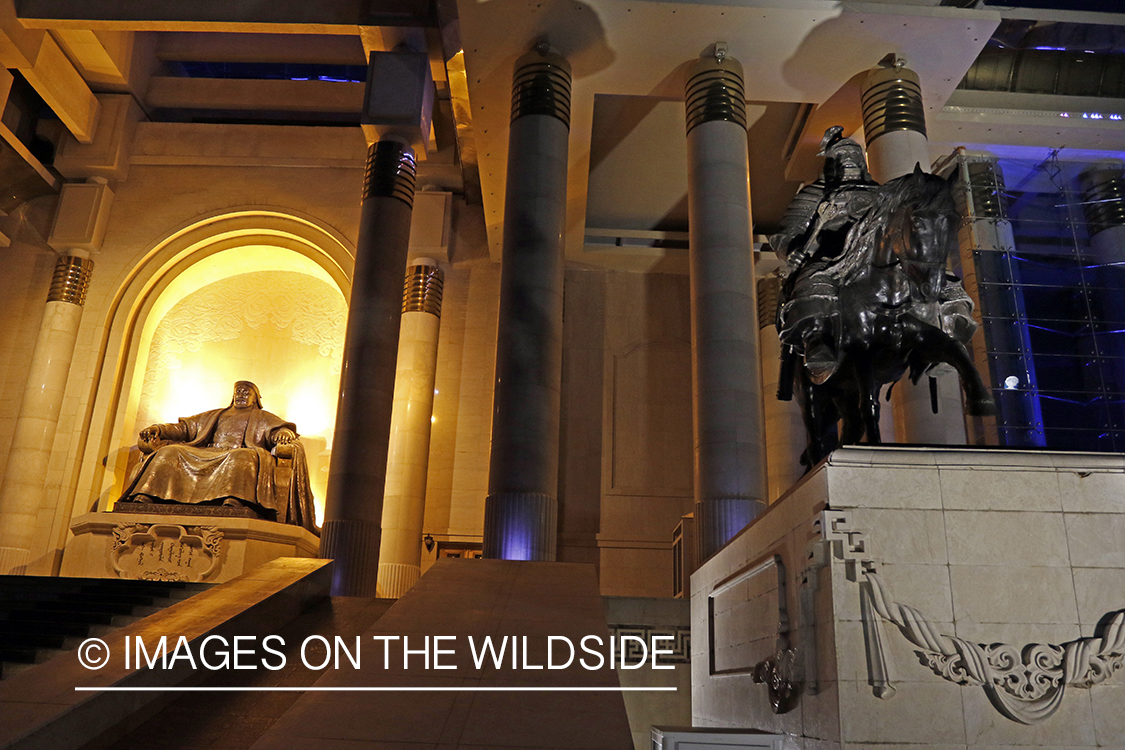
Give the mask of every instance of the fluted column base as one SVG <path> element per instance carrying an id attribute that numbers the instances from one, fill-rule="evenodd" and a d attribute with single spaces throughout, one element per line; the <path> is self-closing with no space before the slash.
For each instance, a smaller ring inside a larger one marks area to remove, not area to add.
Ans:
<path id="1" fill-rule="evenodd" d="M 416 565 L 392 563 L 380 563 L 378 567 L 379 571 L 378 594 L 378 598 L 399 598 L 417 583 L 420 577 L 420 566 Z"/>
<path id="2" fill-rule="evenodd" d="M 694 503 L 694 511 L 698 556 L 697 563 L 700 565 L 749 524 L 766 509 L 766 503 L 761 500 L 733 497 L 735 498 L 713 498 Z"/>
<path id="3" fill-rule="evenodd" d="M 322 528 L 320 558 L 334 560 L 332 595 L 337 596 L 356 596 L 373 597 L 377 596 L 378 561 L 382 528 L 378 522 L 348 519 L 327 520 Z"/>
<path id="4" fill-rule="evenodd" d="M 487 496 L 485 510 L 485 531 L 483 547 L 483 557 L 491 559 L 546 561 L 555 561 L 556 555 L 558 501 L 553 496 L 537 493 L 495 493 Z"/>
<path id="5" fill-rule="evenodd" d="M 28 562 L 30 561 L 30 550 L 13 547 L 0 547 L 0 575 L 25 575 Z"/>

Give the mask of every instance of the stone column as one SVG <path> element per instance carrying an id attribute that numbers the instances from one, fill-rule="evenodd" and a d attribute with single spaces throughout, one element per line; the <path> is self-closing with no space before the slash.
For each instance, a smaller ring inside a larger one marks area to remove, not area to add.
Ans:
<path id="1" fill-rule="evenodd" d="M 916 163 L 929 172 L 930 164 L 922 96 L 918 75 L 904 66 L 905 60 L 888 56 L 888 63 L 870 71 L 863 85 L 862 109 L 869 170 L 875 180 L 884 183 L 913 171 Z M 922 378 L 916 386 L 906 378 L 899 381 L 893 388 L 896 422 L 895 434 L 900 442 L 926 444 L 963 445 L 967 442 L 964 413 L 959 379 L 952 367 L 940 367 L 931 374 L 937 378 L 938 414 L 933 413 L 928 378 Z"/>
<path id="2" fill-rule="evenodd" d="M 797 400 L 782 401 L 777 398 L 781 346 L 775 322 L 781 281 L 775 273 L 758 279 L 757 288 L 759 343 L 761 360 L 762 394 L 765 432 L 769 437 L 765 447 L 767 459 L 768 501 L 773 503 L 800 479 L 803 473 L 800 457 L 807 444 L 807 435 Z"/>
<path id="3" fill-rule="evenodd" d="M 380 531 L 402 307 L 401 303 L 402 273 L 407 259 L 416 170 L 413 149 L 396 140 L 386 139 L 373 143 L 368 152 L 356 256 L 349 307 L 342 375 L 321 542 L 321 557 L 335 559 L 333 594 L 340 596 L 375 596 L 380 544 Z"/>
<path id="4" fill-rule="evenodd" d="M 403 299 L 386 480 L 382 516 L 382 542 L 380 550 L 377 595 L 384 598 L 399 598 L 416 583 L 420 575 L 421 548 L 440 318 L 443 284 L 443 275 L 434 259 L 420 258 L 414 260 L 407 270 Z"/>
<path id="5" fill-rule="evenodd" d="M 486 501 L 483 552 L 485 558 L 552 561 L 556 554 L 562 339 L 563 246 L 566 200 L 571 72 L 567 60 L 540 47 L 516 61 L 509 142 L 489 482 L 489 494 Z"/>
<path id="6" fill-rule="evenodd" d="M 766 506 L 767 490 L 755 281 L 753 266 L 745 102 L 742 68 L 736 60 L 723 56 L 721 49 L 715 57 L 703 59 L 691 70 L 686 87 L 686 110 L 688 169 L 690 298 L 691 302 L 695 513 L 698 562 L 702 563 L 756 517 Z"/>
<path id="7" fill-rule="evenodd" d="M 0 490 L 0 574 L 24 574 L 29 563 L 38 514 L 44 503 L 46 477 L 93 264 L 85 251 L 75 250 L 60 256 L 56 264 L 41 325 L 34 349 L 29 373 Z"/>

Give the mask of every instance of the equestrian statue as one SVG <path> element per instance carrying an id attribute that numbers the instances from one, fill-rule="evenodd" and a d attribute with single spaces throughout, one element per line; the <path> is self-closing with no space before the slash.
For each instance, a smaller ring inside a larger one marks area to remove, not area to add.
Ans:
<path id="1" fill-rule="evenodd" d="M 825 158 L 821 178 L 801 189 L 788 208 L 779 233 L 770 237 L 770 244 L 784 262 L 776 324 L 783 347 L 778 398 L 788 400 L 797 392 L 810 442 L 801 462 L 811 468 L 839 444 L 879 444 L 879 394 L 883 384 L 894 384 L 907 372 L 914 383 L 942 363 L 953 367 L 960 377 L 970 415 L 995 414 L 994 400 L 973 365 L 966 346 L 976 330 L 972 302 L 957 277 L 947 272 L 948 255 L 955 246 L 959 217 L 948 179 L 926 173 L 916 166 L 914 172 L 880 185 L 869 176 L 862 147 L 835 125 L 826 131 L 819 154 Z"/>

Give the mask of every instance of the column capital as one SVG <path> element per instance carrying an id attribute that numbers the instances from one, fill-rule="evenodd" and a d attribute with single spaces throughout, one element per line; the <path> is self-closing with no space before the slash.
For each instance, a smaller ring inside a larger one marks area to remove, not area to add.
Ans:
<path id="1" fill-rule="evenodd" d="M 421 312 L 430 313 L 440 318 L 444 281 L 443 273 L 436 263 L 425 263 L 429 258 L 415 259 L 407 270 L 404 286 L 402 313 Z"/>
<path id="2" fill-rule="evenodd" d="M 546 115 L 561 120 L 569 130 L 571 94 L 571 67 L 566 59 L 541 44 L 517 60 L 514 68 L 511 121 L 530 115 Z"/>
<path id="3" fill-rule="evenodd" d="M 926 135 L 925 117 L 919 77 L 914 71 L 899 65 L 897 59 L 893 65 L 876 67 L 870 71 L 864 80 L 861 99 L 865 138 L 869 147 L 874 140 L 889 132 L 905 130 L 917 132 Z"/>
<path id="4" fill-rule="evenodd" d="M 366 200 L 370 197 L 392 197 L 402 201 L 412 208 L 413 204 L 416 179 L 416 163 L 413 149 L 398 139 L 389 138 L 378 141 L 369 148 L 364 180 L 363 199 Z"/>
<path id="5" fill-rule="evenodd" d="M 719 121 L 734 122 L 744 129 L 747 125 L 743 67 L 734 57 L 714 55 L 700 59 L 689 73 L 685 88 L 687 131 L 689 133 L 697 126 L 706 122 Z"/>
<path id="6" fill-rule="evenodd" d="M 76 305 L 80 307 L 84 306 L 94 261 L 80 255 L 70 254 L 60 255 L 57 261 L 49 290 L 47 302 L 64 302 Z"/>

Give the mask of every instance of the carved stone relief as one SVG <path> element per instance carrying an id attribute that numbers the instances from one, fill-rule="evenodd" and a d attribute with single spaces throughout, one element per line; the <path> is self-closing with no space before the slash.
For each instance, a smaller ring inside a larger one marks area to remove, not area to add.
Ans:
<path id="1" fill-rule="evenodd" d="M 660 650 L 670 650 L 672 653 L 662 653 L 658 658 L 656 663 L 661 665 L 690 664 L 690 627 L 654 626 L 636 624 L 610 624 L 610 636 L 619 639 L 622 635 L 634 636 L 646 644 L 652 644 L 654 636 L 666 639 L 658 642 Z M 625 641 L 623 656 L 626 663 L 637 663 L 645 654 L 635 641 Z"/>
<path id="2" fill-rule="evenodd" d="M 287 271 L 262 271 L 251 274 L 240 274 L 210 284 L 185 298 L 171 308 L 158 325 L 153 335 L 149 364 L 145 374 L 145 389 L 149 392 L 167 371 L 181 367 L 180 355 L 199 351 L 204 342 L 236 340 L 246 328 L 256 330 L 267 324 L 288 333 L 294 342 L 315 347 L 318 356 L 332 358 L 334 373 L 338 371 L 344 340 L 347 306 L 339 292 L 327 283 L 297 272 Z"/>
<path id="3" fill-rule="evenodd" d="M 717 585 L 710 593 L 708 602 L 709 640 L 711 655 L 710 671 L 712 675 L 749 672 L 754 682 L 766 685 L 772 711 L 778 714 L 786 713 L 796 707 L 803 685 L 803 666 L 791 637 L 791 622 L 788 603 L 786 569 L 781 556 L 773 553 L 757 564 L 736 573 Z M 748 662 L 748 658 L 763 651 L 769 654 L 755 662 Z M 773 649 L 765 644 L 773 640 Z"/>
<path id="4" fill-rule="evenodd" d="M 857 575 L 848 577 L 860 584 L 861 608 L 868 652 L 869 680 L 879 698 L 890 698 L 895 694 L 892 666 L 881 623 L 890 622 L 914 647 L 922 662 L 940 676 L 958 685 L 983 687 L 994 707 L 1005 717 L 1024 724 L 1035 724 L 1050 718 L 1061 705 L 1067 688 L 1087 688 L 1105 681 L 1125 664 L 1125 609 L 1107 613 L 1097 635 L 1060 644 L 1029 644 L 1019 647 L 1003 643 L 981 644 L 940 633 L 936 624 L 921 611 L 895 601 L 888 584 L 877 574 L 875 562 L 866 558 L 862 534 L 849 527 L 846 512 L 824 511 L 816 523 L 822 538 L 833 543 L 836 556 L 847 563 Z"/>
<path id="5" fill-rule="evenodd" d="M 113 543 L 110 553 L 112 567 L 119 577 L 126 579 L 199 582 L 218 571 L 222 563 L 221 542 L 224 534 L 213 526 L 184 526 L 173 524 L 159 524 L 121 523 L 113 528 Z"/>

